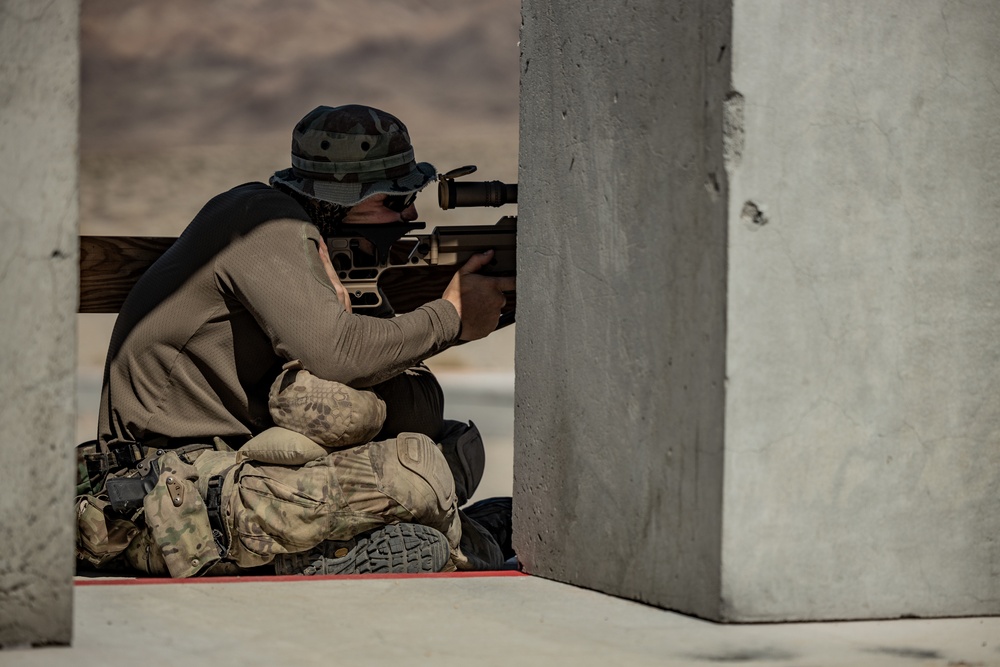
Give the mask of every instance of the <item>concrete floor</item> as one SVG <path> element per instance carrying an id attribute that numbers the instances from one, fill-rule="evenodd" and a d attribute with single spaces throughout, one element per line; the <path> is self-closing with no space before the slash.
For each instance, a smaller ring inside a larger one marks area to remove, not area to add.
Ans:
<path id="1" fill-rule="evenodd" d="M 931 665 L 940 666 L 1000 665 L 1000 618 L 723 626 L 534 577 L 505 572 L 508 576 L 466 576 L 378 578 L 289 578 L 171 582 L 167 580 L 79 581 L 75 589 L 75 622 L 73 646 L 2 651 L 0 662 L 4 667 L 122 667 L 174 665 L 189 667 L 232 665 L 450 665 L 690 665 L 741 664 L 782 667 Z"/>
<path id="2" fill-rule="evenodd" d="M 723 626 L 519 573 L 501 573 L 506 576 L 449 576 L 443 577 L 197 580 L 79 580 L 75 590 L 75 623 L 73 647 L 0 651 L 1 667 L 127 667 L 181 664 L 187 667 L 233 665 L 433 664 L 438 665 L 691 665 L 738 664 L 792 667 L 850 665 L 1000 666 L 1000 618 Z M 445 390 L 447 417 L 475 421 L 483 434 L 488 456 L 487 472 L 476 498 L 510 494 L 512 475 L 513 373 L 508 370 L 465 372 L 445 369 L 438 374 Z M 81 440 L 91 436 L 100 388 L 99 369 L 80 373 Z"/>

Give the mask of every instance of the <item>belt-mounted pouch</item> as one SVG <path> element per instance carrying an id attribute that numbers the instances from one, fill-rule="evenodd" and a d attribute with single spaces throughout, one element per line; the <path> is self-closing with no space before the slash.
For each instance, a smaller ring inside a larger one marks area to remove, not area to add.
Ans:
<path id="1" fill-rule="evenodd" d="M 76 483 L 77 487 L 76 496 L 91 495 L 97 495 L 101 489 L 109 471 L 108 461 L 106 455 L 102 454 L 96 440 L 91 440 L 80 444 L 76 447 L 77 469 Z"/>
<path id="2" fill-rule="evenodd" d="M 109 501 L 103 498 L 91 495 L 81 495 L 76 498 L 77 535 L 76 544 L 76 556 L 99 568 L 123 552 L 132 541 L 139 531 L 134 522 L 119 516 L 111 510 Z"/>
<path id="3" fill-rule="evenodd" d="M 151 458 L 146 456 L 143 446 L 138 443 L 126 441 L 117 441 L 108 443 L 106 451 L 102 449 L 97 440 L 91 440 L 80 444 L 76 447 L 77 467 L 77 496 L 91 495 L 96 496 L 104 492 L 106 482 L 110 480 L 134 476 L 133 471 Z M 115 507 L 116 511 L 129 514 L 142 504 L 126 507 Z M 141 475 L 149 470 L 140 470 Z M 113 499 L 113 505 L 120 504 Z"/>
<path id="4" fill-rule="evenodd" d="M 156 483 L 143 500 L 145 521 L 162 553 L 171 577 L 176 578 L 192 577 L 202 572 L 221 559 L 209 517 L 208 511 L 196 484 L 199 474 L 194 466 L 183 462 L 176 452 L 168 452 L 159 459 L 160 474 Z"/>

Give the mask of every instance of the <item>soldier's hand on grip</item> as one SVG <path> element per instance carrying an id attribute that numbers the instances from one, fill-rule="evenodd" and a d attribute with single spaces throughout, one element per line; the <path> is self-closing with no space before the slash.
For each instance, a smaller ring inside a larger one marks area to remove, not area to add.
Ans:
<path id="1" fill-rule="evenodd" d="M 514 277 L 492 277 L 479 275 L 477 272 L 489 263 L 495 253 L 490 250 L 473 256 L 455 274 L 442 296 L 454 305 L 462 321 L 460 339 L 464 341 L 476 340 L 484 337 L 496 329 L 502 309 L 506 302 L 505 291 L 513 291 L 517 285 Z"/>

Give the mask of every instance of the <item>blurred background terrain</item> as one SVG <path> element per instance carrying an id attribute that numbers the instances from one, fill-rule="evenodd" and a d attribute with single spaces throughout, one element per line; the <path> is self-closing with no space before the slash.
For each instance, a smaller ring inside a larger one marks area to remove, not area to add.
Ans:
<path id="1" fill-rule="evenodd" d="M 289 166 L 291 128 L 314 106 L 359 103 L 382 108 L 400 117 L 409 129 L 418 160 L 432 162 L 441 172 L 465 164 L 479 165 L 479 179 L 517 180 L 520 0 L 369 0 L 363 3 L 340 0 L 219 0 L 209 3 L 198 0 L 83 0 L 81 5 L 80 234 L 178 235 L 209 198 L 240 183 L 267 180 L 274 171 Z M 449 417 L 476 420 L 493 455 L 492 467 L 509 470 L 508 431 L 513 427 L 513 326 L 484 340 L 447 351 L 429 362 L 445 384 Z M 80 441 L 94 437 L 102 368 L 114 315 L 79 315 Z M 428 189 L 416 203 L 427 228 L 450 224 L 491 224 L 514 208 L 439 210 L 434 190 Z"/>

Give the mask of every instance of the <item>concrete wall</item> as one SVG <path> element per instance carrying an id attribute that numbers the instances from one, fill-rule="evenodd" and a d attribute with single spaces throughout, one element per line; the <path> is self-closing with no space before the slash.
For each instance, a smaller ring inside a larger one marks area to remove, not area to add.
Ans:
<path id="1" fill-rule="evenodd" d="M 515 527 L 519 555 L 530 572 L 653 603 L 711 615 L 719 602 L 721 563 L 727 209 L 721 133 L 722 105 L 728 82 L 728 2 L 704 2 L 693 12 L 681 2 L 580 3 L 574 0 L 523 0 L 518 263 L 520 276 L 516 348 Z"/>
<path id="2" fill-rule="evenodd" d="M 74 0 L 5 0 L 0 3 L 0 379 L 0 562 L 0 647 L 69 643 L 71 635 L 74 524 L 72 505 L 74 466 L 72 451 L 75 418 L 74 383 L 76 359 L 77 237 L 78 3 Z"/>
<path id="3" fill-rule="evenodd" d="M 739 621 L 1000 613 L 1000 403 L 995 395 L 1000 369 L 1000 224 L 1000 6 L 993 2 L 902 1 L 629 2 L 609 7 L 523 0 L 519 265 L 520 272 L 515 450 L 515 543 L 530 572 L 712 618 Z"/>
<path id="4" fill-rule="evenodd" d="M 742 96 L 742 155 L 731 161 L 729 209 L 730 230 L 723 571 L 723 614 L 741 619 L 830 618 L 1000 614 L 1000 250 L 1000 3 L 990 0 L 962 3 L 937 0 L 830 1 L 821 3 L 771 0 L 734 3 L 733 89 Z M 754 207 L 765 216 L 753 222 Z"/>

